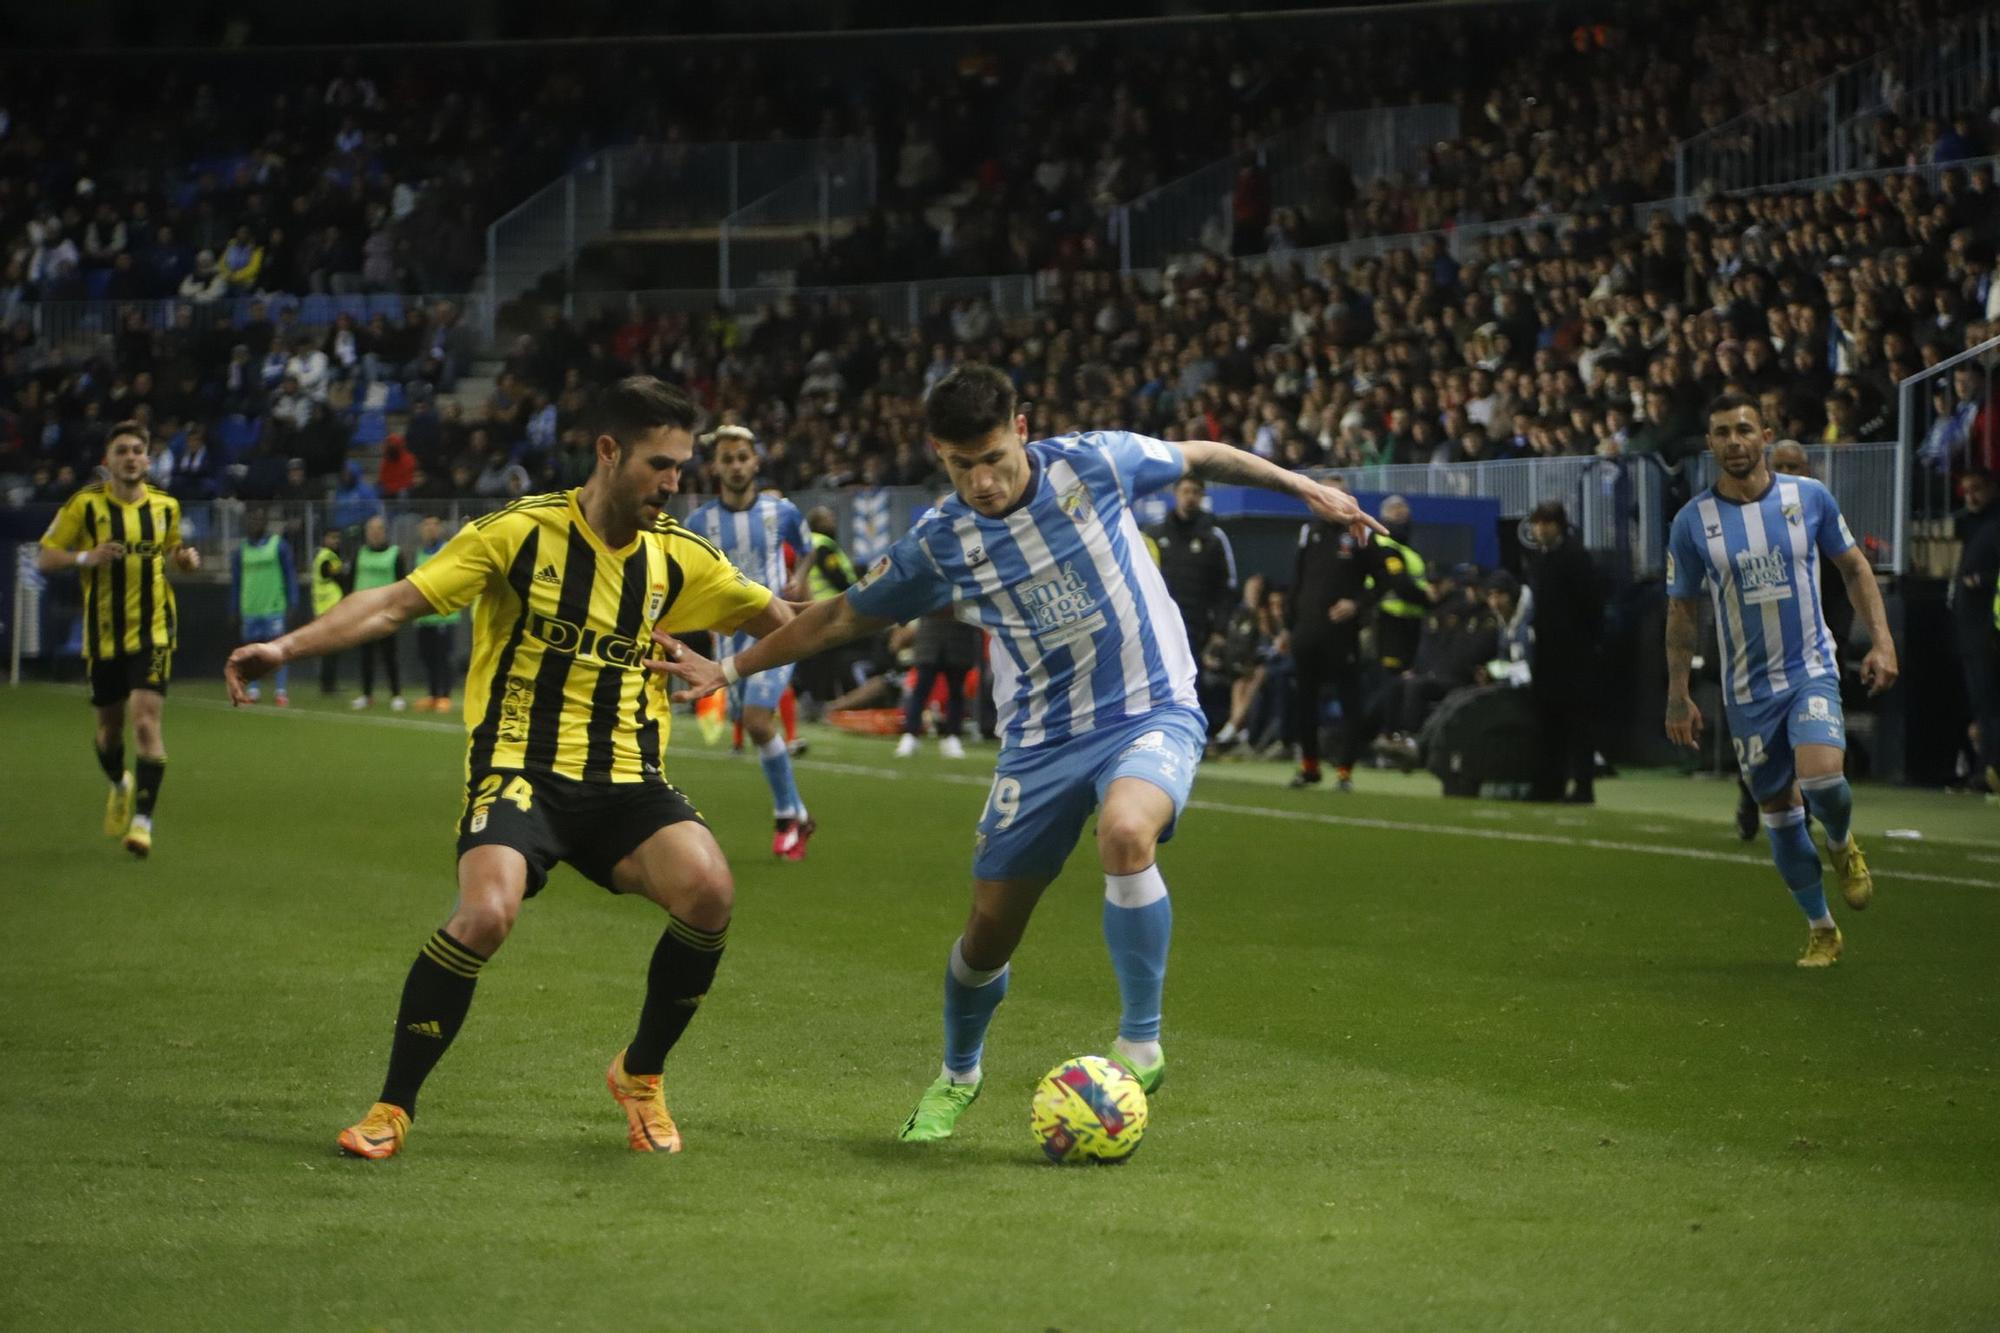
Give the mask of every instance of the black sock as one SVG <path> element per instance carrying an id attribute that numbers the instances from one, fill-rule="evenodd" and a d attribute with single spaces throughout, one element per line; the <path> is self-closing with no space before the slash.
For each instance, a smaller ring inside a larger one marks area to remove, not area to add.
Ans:
<path id="1" fill-rule="evenodd" d="M 122 739 L 107 748 L 96 748 L 95 753 L 101 768 L 112 785 L 120 784 L 124 775 L 124 747 Z"/>
<path id="2" fill-rule="evenodd" d="M 408 973 L 397 1015 L 388 1073 L 379 1100 L 399 1107 L 414 1118 L 419 1089 L 460 1030 L 470 1006 L 478 973 L 486 961 L 440 929 L 428 940 Z"/>
<path id="3" fill-rule="evenodd" d="M 154 758 L 142 756 L 136 761 L 135 772 L 136 785 L 135 796 L 135 811 L 137 815 L 150 818 L 158 797 L 159 788 L 163 780 L 166 761 L 165 755 Z"/>
<path id="4" fill-rule="evenodd" d="M 681 1037 L 713 981 L 726 943 L 727 926 L 713 932 L 703 931 L 670 915 L 668 925 L 654 951 L 649 968 L 647 991 L 638 1026 L 625 1055 L 625 1070 L 632 1075 L 661 1074 L 666 1056 Z"/>

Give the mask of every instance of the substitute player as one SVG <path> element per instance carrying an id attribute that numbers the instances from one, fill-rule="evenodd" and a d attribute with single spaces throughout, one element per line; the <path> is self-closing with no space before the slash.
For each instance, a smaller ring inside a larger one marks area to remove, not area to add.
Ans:
<path id="1" fill-rule="evenodd" d="M 1862 911 L 1872 899 L 1873 883 L 1861 846 L 1851 834 L 1852 794 L 1843 772 L 1845 743 L 1837 653 L 1819 593 L 1820 560 L 1833 561 L 1871 639 L 1860 673 L 1873 694 L 1891 687 L 1899 670 L 1878 587 L 1831 494 L 1811 477 L 1774 476 L 1765 455 L 1772 438 L 1754 398 L 1732 392 L 1710 406 L 1707 442 L 1721 475 L 1677 513 L 1669 538 L 1666 731 L 1676 743 L 1696 747 L 1704 720 L 1688 693 L 1698 601 L 1704 582 L 1711 592 L 1724 664 L 1724 707 L 1740 769 L 1761 809 L 1776 868 L 1809 921 L 1809 937 L 1798 966 L 1820 968 L 1839 961 L 1844 940 L 1826 905 L 1819 858 L 1806 825 L 1807 807 L 1822 826 L 1847 906 Z"/>
<path id="2" fill-rule="evenodd" d="M 103 461 L 107 479 L 82 488 L 66 502 L 39 543 L 37 566 L 43 573 L 75 567 L 83 584 L 83 648 L 96 718 L 95 748 L 100 766 L 111 784 L 102 828 L 136 857 L 148 856 L 152 847 L 153 818 L 166 763 L 161 725 L 177 632 L 175 601 L 166 566 L 190 572 L 200 567 L 199 551 L 182 545 L 179 501 L 147 484 L 151 436 L 141 423 L 126 420 L 110 428 Z M 124 732 L 129 711 L 136 754 L 136 776 L 125 768 Z"/>
<path id="3" fill-rule="evenodd" d="M 1172 444 L 1113 430 L 1029 442 L 1010 379 L 993 368 L 971 364 L 941 379 L 926 399 L 926 429 L 956 492 L 926 514 L 855 587 L 804 612 L 786 629 L 715 664 L 661 635 L 664 659 L 649 664 L 688 683 L 678 698 L 699 697 L 750 675 L 944 608 L 990 632 L 1004 747 L 977 837 L 971 918 L 950 951 L 944 983 L 944 1068 L 900 1130 L 903 1140 L 945 1139 L 981 1089 L 985 1029 L 1008 987 L 1008 965 L 1041 894 L 1062 868 L 1093 809 L 1104 888 L 1103 928 L 1124 1006 L 1113 1054 L 1151 1091 L 1166 1069 L 1158 1035 L 1172 913 L 1155 854 L 1186 804 L 1207 729 L 1195 700 L 1195 665 L 1182 621 L 1146 548 L 1130 507 L 1134 499 L 1191 476 L 1291 493 L 1327 522 L 1374 527 L 1349 496 L 1222 443 Z"/>
<path id="4" fill-rule="evenodd" d="M 761 464 L 752 433 L 740 426 L 722 426 L 710 436 L 720 497 L 695 509 L 686 525 L 718 547 L 733 564 L 776 594 L 788 585 L 785 551 L 788 544 L 804 563 L 813 548 L 801 511 L 791 501 L 773 492 L 760 492 L 756 484 Z M 749 740 L 756 746 L 772 797 L 774 821 L 773 854 L 792 861 L 802 861 L 816 826 L 799 793 L 789 747 L 778 726 L 777 711 L 795 671 L 789 663 L 745 677 L 730 688 L 730 703 Z M 737 634 L 719 648 L 726 656 L 749 646 L 751 637 Z"/>
<path id="5" fill-rule="evenodd" d="M 247 683 L 296 658 L 342 650 L 389 634 L 412 619 L 477 604 L 465 703 L 469 740 L 465 801 L 458 827 L 458 898 L 447 920 L 428 940 L 408 973 L 396 1019 L 386 1082 L 369 1114 L 338 1137 L 345 1152 L 383 1159 L 402 1149 L 423 1083 L 464 1022 L 480 972 L 507 937 L 524 900 L 541 891 L 551 866 L 563 860 L 607 890 L 649 898 L 669 914 L 653 956 L 635 1036 L 611 1062 L 606 1079 L 626 1118 L 633 1150 L 679 1152 L 683 1142 L 662 1097 L 662 1066 L 715 977 L 731 913 L 734 886 L 724 857 L 698 812 L 662 772 L 671 713 L 660 682 L 640 665 L 655 629 L 769 632 L 790 618 L 789 606 L 735 571 L 716 549 L 663 515 L 693 448 L 694 407 L 683 395 L 650 377 L 633 377 L 606 390 L 599 403 L 594 473 L 579 490 L 529 497 L 474 521 L 406 578 L 349 596 L 326 614 L 272 642 L 245 645 L 232 654 L 225 672 L 233 701 L 245 703 Z"/>

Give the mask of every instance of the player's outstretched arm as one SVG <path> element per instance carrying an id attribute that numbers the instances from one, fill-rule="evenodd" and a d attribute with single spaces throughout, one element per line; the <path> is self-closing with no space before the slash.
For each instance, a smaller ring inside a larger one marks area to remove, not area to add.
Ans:
<path id="1" fill-rule="evenodd" d="M 1286 470 L 1249 451 L 1214 441 L 1191 441 L 1178 444 L 1188 475 L 1206 482 L 1250 486 L 1296 496 L 1305 502 L 1311 512 L 1323 521 L 1350 527 L 1358 538 L 1370 530 L 1387 534 L 1387 528 L 1363 511 L 1353 497 L 1341 489 Z"/>
<path id="2" fill-rule="evenodd" d="M 1698 598 L 1669 598 L 1665 636 L 1668 680 L 1665 725 L 1667 736 L 1679 745 L 1697 749 L 1703 724 L 1702 715 L 1692 700 L 1690 685 L 1692 662 L 1697 643 L 1697 620 Z"/>
<path id="3" fill-rule="evenodd" d="M 225 679 L 233 704 L 248 704 L 247 684 L 294 660 L 339 651 L 386 636 L 416 616 L 432 613 L 436 608 L 408 579 L 348 596 L 323 615 L 272 641 L 242 645 L 230 655 L 225 667 Z"/>
<path id="4" fill-rule="evenodd" d="M 1886 611 L 1873 570 L 1859 546 L 1853 546 L 1833 559 L 1842 577 L 1851 605 L 1855 607 L 1869 634 L 1870 648 L 1860 668 L 1863 681 L 1873 694 L 1879 695 L 1892 687 L 1899 675 L 1898 658 L 1886 617 Z"/>
<path id="5" fill-rule="evenodd" d="M 770 607 L 740 627 L 740 631 L 758 636 L 758 641 L 740 653 L 719 662 L 709 660 L 664 631 L 656 631 L 652 637 L 662 653 L 644 664 L 650 669 L 683 682 L 686 687 L 672 695 L 677 703 L 696 700 L 752 674 L 806 658 L 887 628 L 892 622 L 858 613 L 844 595 L 815 603 L 798 615 L 775 616 Z"/>

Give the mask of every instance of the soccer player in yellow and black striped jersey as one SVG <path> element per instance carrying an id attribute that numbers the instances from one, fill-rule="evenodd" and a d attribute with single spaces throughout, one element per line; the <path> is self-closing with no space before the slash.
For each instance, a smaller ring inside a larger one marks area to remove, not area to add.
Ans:
<path id="1" fill-rule="evenodd" d="M 662 1065 L 715 976 L 732 907 L 733 883 L 722 852 L 695 808 L 663 775 L 671 708 L 659 680 L 643 667 L 654 629 L 766 634 L 791 619 L 790 606 L 738 572 L 711 544 L 679 527 L 663 511 L 693 450 L 694 407 L 686 397 L 652 377 L 633 377 L 601 396 L 594 473 L 578 490 L 526 498 L 468 525 L 407 578 L 353 594 L 319 618 L 271 642 L 244 646 L 231 655 L 225 672 L 234 701 L 246 703 L 246 683 L 295 658 L 339 651 L 387 634 L 416 616 L 450 612 L 477 602 L 465 705 L 469 741 L 466 792 L 459 824 L 458 902 L 411 967 L 398 1010 L 387 1078 L 375 1107 L 338 1139 L 343 1150 L 365 1158 L 387 1158 L 402 1148 L 421 1084 L 463 1024 L 479 972 L 504 940 L 524 899 L 540 891 L 553 864 L 562 860 L 612 892 L 641 894 L 667 910 L 668 924 L 653 955 L 636 1034 L 610 1065 L 606 1081 L 626 1116 L 629 1143 L 634 1150 L 679 1152 L 682 1141 L 661 1095 Z"/>
<path id="2" fill-rule="evenodd" d="M 199 552 L 181 544 L 180 506 L 173 497 L 147 484 L 151 436 L 141 423 L 126 421 L 111 427 L 103 460 L 107 479 L 82 488 L 65 503 L 39 544 L 37 567 L 44 572 L 76 568 L 83 585 L 83 648 L 96 716 L 96 753 L 110 785 L 103 830 L 136 856 L 148 856 L 152 845 L 152 817 L 164 773 L 165 755 L 161 730 L 162 704 L 170 677 L 177 626 L 174 593 L 166 575 L 168 563 L 186 572 L 199 568 Z M 136 777 L 124 767 L 124 730 L 129 711 L 136 751 Z"/>

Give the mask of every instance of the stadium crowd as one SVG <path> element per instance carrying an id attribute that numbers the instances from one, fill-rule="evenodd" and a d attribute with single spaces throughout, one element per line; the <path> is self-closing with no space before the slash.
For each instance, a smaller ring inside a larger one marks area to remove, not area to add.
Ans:
<path id="1" fill-rule="evenodd" d="M 1652 452 L 1671 465 L 1699 446 L 1698 405 L 1727 386 L 1759 395 L 1782 436 L 1831 443 L 1895 438 L 1896 381 L 1985 337 L 2000 313 L 1994 263 L 2000 201 L 1990 166 L 1947 172 L 1934 192 L 1916 174 L 1843 183 L 1815 192 L 1713 198 L 1682 226 L 1658 215 L 1641 229 L 1611 209 L 1600 224 L 1555 225 L 1488 239 L 1462 263 L 1433 241 L 1345 265 L 1309 255 L 1194 260 L 1154 277 L 1083 271 L 1052 278 L 1033 317 L 1006 321 L 972 298 L 935 310 L 917 330 L 892 329 L 837 301 L 782 301 L 761 310 L 695 316 L 635 309 L 574 323 L 554 314 L 514 341 L 495 389 L 471 402 L 452 392 L 477 352 L 477 337 L 449 302 L 306 329 L 289 306 L 252 310 L 244 326 L 198 328 L 188 313 L 162 331 L 134 318 L 82 365 L 67 362 L 18 323 L 0 344 L 0 468 L 35 495 L 57 497 L 90 467 L 105 423 L 136 414 L 169 443 L 157 476 L 185 498 L 311 496 L 346 474 L 386 496 L 506 495 L 578 480 L 589 456 L 580 421 L 593 389 L 635 369 L 685 385 L 714 417 L 749 426 L 764 443 L 768 478 L 784 488 L 929 480 L 919 425 L 922 392 L 962 357 L 1007 366 L 1043 431 L 1116 424 L 1170 438 L 1224 439 L 1296 468 Z M 2000 422 L 1976 368 L 1946 389 L 1923 459 L 1940 474 L 2000 463 Z M 368 447 L 348 462 L 355 423 L 373 423 Z"/>
<path id="2" fill-rule="evenodd" d="M 0 318 L 21 301 L 359 291 L 452 292 L 471 288 L 486 223 L 600 146 L 635 148 L 620 223 L 670 223 L 690 144 L 792 137 L 857 137 L 877 146 L 883 207 L 799 271 L 802 285 L 1111 265 L 1108 210 L 1197 167 L 1239 153 L 1235 253 L 1660 198 L 1672 193 L 1671 144 L 1972 6 L 1964 0 L 1802 0 L 1724 11 L 1678 0 L 1602 22 L 1585 9 L 1504 7 L 1388 19 L 1026 39 L 1016 44 L 941 42 L 913 61 L 908 46 L 858 46 L 838 65 L 787 44 L 644 46 L 199 58 L 142 78 L 108 56 L 79 84 L 76 68 L 13 60 L 0 65 Z M 1339 107 L 1458 101 L 1464 130 L 1408 178 L 1356 183 L 1344 164 L 1321 155 L 1296 177 L 1296 197 L 1274 199 L 1253 152 L 1271 136 Z M 1914 124 L 1890 115 L 1879 128 L 1878 166 L 1976 154 L 1987 127 Z"/>

